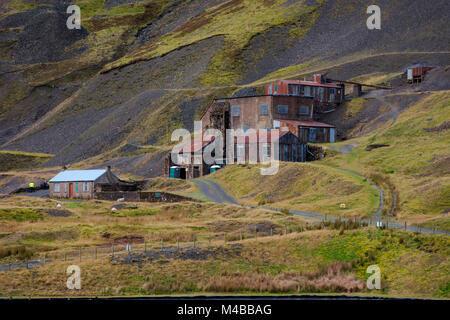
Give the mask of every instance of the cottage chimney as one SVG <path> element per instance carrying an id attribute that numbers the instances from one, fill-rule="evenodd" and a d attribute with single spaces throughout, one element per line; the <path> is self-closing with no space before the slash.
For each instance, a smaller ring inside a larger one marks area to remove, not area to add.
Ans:
<path id="1" fill-rule="evenodd" d="M 314 74 L 313 77 L 313 81 L 318 83 L 322 83 L 322 75 L 320 74 Z"/>
<path id="2" fill-rule="evenodd" d="M 111 167 L 109 164 L 106 168 L 106 169 L 109 173 L 111 171 Z"/>
<path id="3" fill-rule="evenodd" d="M 64 172 L 67 168 L 66 165 L 63 165 L 62 169 Z"/>

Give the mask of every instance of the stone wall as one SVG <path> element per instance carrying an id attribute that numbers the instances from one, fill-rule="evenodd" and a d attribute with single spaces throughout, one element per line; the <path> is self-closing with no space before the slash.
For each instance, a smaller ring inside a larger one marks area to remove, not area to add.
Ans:
<path id="1" fill-rule="evenodd" d="M 94 194 L 94 198 L 102 200 L 108 200 L 115 201 L 120 198 L 124 198 L 124 201 L 133 201 L 137 202 L 141 201 L 154 202 L 170 202 L 193 201 L 198 201 L 194 199 L 171 193 L 163 192 L 119 192 L 113 191 L 111 192 L 97 192 Z"/>

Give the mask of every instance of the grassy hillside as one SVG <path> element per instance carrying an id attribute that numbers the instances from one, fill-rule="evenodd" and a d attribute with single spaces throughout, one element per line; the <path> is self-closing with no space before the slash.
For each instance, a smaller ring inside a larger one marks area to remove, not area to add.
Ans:
<path id="1" fill-rule="evenodd" d="M 128 144 L 147 145 L 167 144 L 171 130 L 180 127 L 192 129 L 192 120 L 199 115 L 214 97 L 230 95 L 238 88 L 263 84 L 272 79 L 283 77 L 302 77 L 315 72 L 328 72 L 330 76 L 347 79 L 365 75 L 365 81 L 385 82 L 412 63 L 419 61 L 442 64 L 448 61 L 449 49 L 443 31 L 445 19 L 436 18 L 449 10 L 447 1 L 433 2 L 383 1 L 379 3 L 389 14 L 383 15 L 383 32 L 369 31 L 365 26 L 367 1 L 292 1 L 276 0 L 260 1 L 238 0 L 191 1 L 159 0 L 125 1 L 81 0 L 76 2 L 81 8 L 83 29 L 69 31 L 65 24 L 67 18 L 58 1 L 49 0 L 38 4 L 15 0 L 2 7 L 0 15 L 0 30 L 5 36 L 0 45 L 2 65 L 0 92 L 3 103 L 0 109 L 0 142 L 2 149 L 55 154 L 48 166 L 79 162 Z M 40 37 L 38 33 L 45 33 L 49 37 Z M 429 33 L 438 37 L 430 40 Z"/>
<path id="2" fill-rule="evenodd" d="M 401 219 L 407 219 L 414 222 L 449 230 L 448 208 L 450 207 L 449 196 L 449 176 L 450 170 L 448 146 L 450 142 L 450 137 L 448 133 L 448 120 L 450 116 L 450 93 L 445 91 L 426 94 L 418 94 L 420 99 L 409 108 L 400 114 L 394 125 L 391 120 L 378 130 L 369 135 L 336 144 L 338 148 L 348 144 L 358 144 L 351 152 L 326 159 L 323 164 L 335 167 L 346 168 L 370 175 L 378 176 L 379 180 L 384 181 L 394 189 L 398 196 L 397 207 L 394 214 Z M 375 144 L 388 146 L 367 151 L 366 146 Z"/>
<path id="3" fill-rule="evenodd" d="M 403 221 L 429 227 L 450 230 L 448 211 L 450 207 L 450 175 L 448 121 L 450 117 L 450 91 L 439 92 L 389 95 L 384 99 L 408 100 L 408 95 L 415 96 L 414 103 L 398 115 L 395 121 L 391 119 L 380 123 L 376 129 L 361 137 L 332 144 L 321 144 L 332 151 L 323 161 L 311 163 L 282 163 L 279 172 L 272 176 L 263 176 L 257 167 L 235 165 L 227 167 L 208 177 L 218 181 L 233 195 L 242 202 L 255 205 L 270 204 L 280 207 L 310 211 L 333 215 L 367 217 L 374 213 L 378 205 L 378 193 L 370 184 L 357 174 L 370 178 L 384 190 L 384 208 L 382 214 Z M 357 113 L 361 109 L 362 99 L 356 99 L 343 108 L 349 113 Z M 337 205 L 342 202 L 347 203 L 347 208 L 343 210 Z M 383 113 L 383 107 L 379 112 Z"/>
<path id="4" fill-rule="evenodd" d="M 291 209 L 295 209 L 345 217 L 369 217 L 376 212 L 379 203 L 377 190 L 367 181 L 360 177 L 315 163 L 283 163 L 280 166 L 278 173 L 272 176 L 262 176 L 258 167 L 236 165 L 228 166 L 207 177 L 221 183 L 235 198 L 244 203 L 255 205 L 265 205 Z M 340 209 L 339 203 L 346 203 L 346 209 Z"/>
<path id="5" fill-rule="evenodd" d="M 32 169 L 41 165 L 50 159 L 53 155 L 49 154 L 37 153 L 30 153 L 18 151 L 10 151 L 0 150 L 0 171 L 5 171 L 27 169 Z"/>
<path id="6" fill-rule="evenodd" d="M 173 294 L 256 294 L 266 293 L 279 294 L 312 293 L 448 298 L 448 267 L 449 245 L 447 236 L 424 235 L 366 228 L 336 230 L 332 225 L 326 226 L 305 221 L 299 218 L 277 212 L 207 203 L 156 204 L 146 203 L 126 203 L 128 207 L 113 211 L 109 210 L 117 202 L 99 201 L 77 201 L 64 203 L 62 208 L 55 210 L 56 200 L 30 199 L 21 196 L 0 200 L 0 265 L 26 258 L 33 259 L 46 257 L 55 261 L 38 268 L 0 271 L 0 296 L 130 296 Z M 65 286 L 67 263 L 63 257 L 76 259 L 83 272 L 82 290 L 67 290 Z M 365 289 L 366 267 L 376 263 L 382 271 L 382 290 L 376 292 Z M 135 251 L 144 249 L 144 243 L 132 243 L 132 259 L 123 251 L 128 239 L 146 240 L 147 256 Z M 164 252 L 179 245 L 181 249 L 176 255 L 168 257 L 161 255 L 161 239 Z M 110 243 L 115 243 L 115 259 L 104 258 L 111 251 Z M 98 245 L 96 259 L 93 245 Z M 79 262 L 80 248 L 83 256 Z M 195 239 L 196 249 L 192 246 Z"/>

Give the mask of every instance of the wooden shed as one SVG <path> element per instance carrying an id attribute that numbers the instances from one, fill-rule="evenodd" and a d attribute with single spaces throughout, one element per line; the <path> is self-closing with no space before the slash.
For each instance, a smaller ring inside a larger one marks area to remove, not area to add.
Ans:
<path id="1" fill-rule="evenodd" d="M 335 142 L 336 136 L 336 129 L 334 125 L 332 125 L 315 121 L 306 121 L 284 120 L 279 120 L 280 124 L 280 132 L 289 131 L 296 135 L 303 144 L 308 142 L 315 143 L 324 143 Z"/>

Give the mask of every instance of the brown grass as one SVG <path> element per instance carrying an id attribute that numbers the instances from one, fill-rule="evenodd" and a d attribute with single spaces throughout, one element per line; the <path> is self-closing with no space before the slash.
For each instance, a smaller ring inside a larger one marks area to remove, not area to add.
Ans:
<path id="1" fill-rule="evenodd" d="M 334 262 L 326 267 L 318 270 L 318 271 L 301 274 L 294 272 L 284 272 L 278 275 L 273 276 L 266 273 L 262 274 L 257 272 L 250 273 L 236 272 L 226 272 L 219 276 L 212 276 L 209 282 L 204 289 L 205 291 L 220 292 L 243 292 L 247 291 L 254 292 L 345 292 L 357 292 L 363 290 L 365 284 L 360 280 L 355 278 L 354 274 L 348 272 L 351 266 L 349 264 L 340 262 Z"/>

